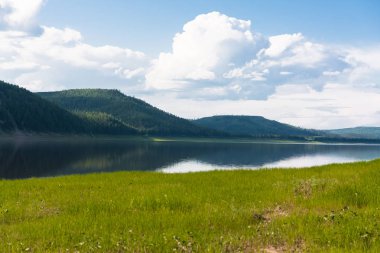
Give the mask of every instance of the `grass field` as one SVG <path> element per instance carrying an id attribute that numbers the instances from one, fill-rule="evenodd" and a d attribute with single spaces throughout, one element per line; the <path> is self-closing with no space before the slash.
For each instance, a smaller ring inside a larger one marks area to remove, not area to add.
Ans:
<path id="1" fill-rule="evenodd" d="M 244 171 L 228 171 L 182 174 L 169 174 L 138 172 L 125 172 L 10 181 L 0 181 L 0 252 L 255 252 L 380 252 L 380 160 L 376 161 L 319 167 L 308 169 Z"/>

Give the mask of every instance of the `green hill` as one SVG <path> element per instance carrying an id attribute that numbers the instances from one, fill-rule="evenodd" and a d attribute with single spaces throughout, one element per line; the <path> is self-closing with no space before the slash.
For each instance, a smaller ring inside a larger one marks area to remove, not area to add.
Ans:
<path id="1" fill-rule="evenodd" d="M 173 136 L 216 136 L 221 134 L 214 130 L 210 130 L 194 124 L 186 119 L 180 118 L 156 108 L 141 100 L 125 95 L 117 90 L 95 89 L 74 89 L 55 92 L 46 92 L 38 93 L 41 97 L 48 100 L 69 111 L 84 112 L 97 112 L 106 113 L 118 119 L 128 125 L 137 129 L 142 133 L 154 135 Z"/>
<path id="2" fill-rule="evenodd" d="M 115 134 L 126 135 L 146 134 L 150 135 L 167 136 L 212 137 L 225 137 L 229 136 L 242 137 L 271 138 L 293 138 L 312 139 L 322 141 L 371 141 L 380 139 L 380 127 L 362 127 L 321 131 L 304 129 L 256 116 L 214 116 L 191 121 L 172 115 L 150 105 L 142 100 L 127 96 L 117 90 L 91 89 L 68 90 L 56 92 L 46 92 L 35 94 L 17 86 L 0 81 L 0 133 L 22 132 L 31 133 L 39 133 L 84 134 L 91 135 L 104 134 L 111 135 Z"/>
<path id="3" fill-rule="evenodd" d="M 65 110 L 33 93 L 17 86 L 0 81 L 0 131 L 8 133 L 13 132 L 55 133 L 101 134 L 109 134 L 113 133 L 120 134 L 137 134 L 136 130 L 118 121 L 112 117 L 104 114 L 100 115 L 95 114 L 91 115 L 79 114 L 74 114 Z"/>
<path id="4" fill-rule="evenodd" d="M 259 116 L 238 116 L 226 115 L 224 116 L 217 116 L 207 117 L 199 119 L 192 121 L 197 125 L 214 129 L 228 133 L 232 135 L 244 136 L 259 137 L 288 137 L 303 136 L 301 137 L 309 136 L 313 136 L 318 135 L 318 131 L 304 129 L 281 123 L 273 120 L 269 120 L 263 117 Z"/>
<path id="5" fill-rule="evenodd" d="M 90 131 L 95 134 L 105 134 L 114 135 L 112 134 L 122 135 L 126 134 L 131 135 L 139 134 L 138 130 L 128 125 L 116 118 L 111 115 L 105 113 L 99 112 L 75 112 L 73 113 L 88 123 L 91 127 Z"/>
<path id="6" fill-rule="evenodd" d="M 380 127 L 356 127 L 354 128 L 337 129 L 331 130 L 326 130 L 325 132 L 329 134 L 336 135 L 340 137 L 349 138 L 361 138 L 376 139 L 380 139 Z"/>

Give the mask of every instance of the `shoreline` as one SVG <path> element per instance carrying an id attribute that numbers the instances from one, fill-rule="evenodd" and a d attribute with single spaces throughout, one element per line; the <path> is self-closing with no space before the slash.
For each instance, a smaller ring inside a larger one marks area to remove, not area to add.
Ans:
<path id="1" fill-rule="evenodd" d="M 348 139 L 344 141 L 331 141 L 303 140 L 268 138 L 251 138 L 229 137 L 221 138 L 199 137 L 174 137 L 150 136 L 128 135 L 98 135 L 68 134 L 46 134 L 24 133 L 16 133 L 14 134 L 0 134 L 0 142 L 4 141 L 17 142 L 46 141 L 124 141 L 139 141 L 162 142 L 168 142 L 211 143 L 218 143 L 245 144 L 243 143 L 252 144 L 284 144 L 307 145 L 371 145 L 376 146 L 380 145 L 380 140 L 374 139 L 369 140 L 366 142 L 360 142 L 360 140 L 354 140 Z"/>

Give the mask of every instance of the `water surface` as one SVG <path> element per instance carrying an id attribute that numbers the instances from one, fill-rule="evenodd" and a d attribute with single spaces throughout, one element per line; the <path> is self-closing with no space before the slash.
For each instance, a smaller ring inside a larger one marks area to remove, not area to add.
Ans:
<path id="1" fill-rule="evenodd" d="M 380 158 L 380 145 L 331 145 L 260 143 L 229 143 L 171 142 L 100 140 L 86 140 L 66 140 L 14 141 L 0 141 L 0 178 L 12 179 L 17 178 L 42 177 L 75 174 L 132 170 L 137 171 L 186 172 L 217 170 L 248 169 L 256 169 L 264 167 L 304 167 L 334 163 L 350 162 Z"/>

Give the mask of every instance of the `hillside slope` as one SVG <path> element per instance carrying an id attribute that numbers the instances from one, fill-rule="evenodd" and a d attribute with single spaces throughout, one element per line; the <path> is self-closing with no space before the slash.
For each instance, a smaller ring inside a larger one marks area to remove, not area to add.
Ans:
<path id="1" fill-rule="evenodd" d="M 132 128 L 114 120 L 111 116 L 101 115 L 95 115 L 91 118 L 85 115 L 76 115 L 71 113 L 44 99 L 37 95 L 17 86 L 0 81 L 0 132 L 24 132 L 47 133 L 69 133 L 92 134 L 104 134 L 108 133 L 127 134 L 137 134 L 136 130 Z"/>
<path id="2" fill-rule="evenodd" d="M 238 116 L 226 115 L 224 116 L 217 116 L 207 117 L 199 119 L 192 121 L 197 125 L 214 129 L 228 133 L 232 135 L 246 136 L 257 137 L 265 137 L 288 136 L 313 136 L 317 135 L 317 131 L 310 130 L 299 128 L 272 120 L 269 120 L 263 117 L 257 116 Z"/>
<path id="3" fill-rule="evenodd" d="M 90 112 L 97 112 L 106 113 L 120 120 L 126 124 L 135 128 L 144 133 L 148 134 L 168 136 L 168 135 L 185 136 L 212 136 L 221 134 L 214 130 L 210 130 L 196 125 L 185 119 L 180 118 L 156 108 L 141 100 L 125 95 L 117 90 L 95 89 L 75 89 L 73 90 L 67 90 L 56 92 L 49 92 L 37 93 L 42 97 L 52 102 L 69 111 Z"/>
<path id="4" fill-rule="evenodd" d="M 356 127 L 354 128 L 337 129 L 331 130 L 326 130 L 325 132 L 329 134 L 336 135 L 341 137 L 350 138 L 361 138 L 376 139 L 380 139 L 380 127 Z"/>

